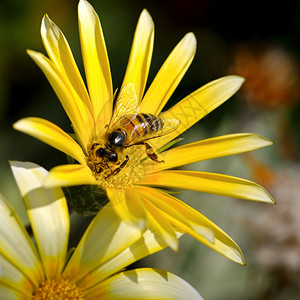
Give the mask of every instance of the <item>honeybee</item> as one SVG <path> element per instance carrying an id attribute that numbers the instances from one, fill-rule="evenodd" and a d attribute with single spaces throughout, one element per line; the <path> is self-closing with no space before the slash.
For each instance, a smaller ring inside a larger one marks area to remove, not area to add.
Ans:
<path id="1" fill-rule="evenodd" d="M 92 143 L 91 150 L 97 162 L 96 172 L 99 173 L 106 169 L 111 170 L 106 179 L 119 173 L 127 164 L 130 158 L 126 154 L 124 160 L 120 162 L 119 158 L 126 148 L 138 145 L 145 145 L 147 156 L 152 160 L 158 163 L 164 162 L 163 160 L 159 160 L 157 155 L 147 141 L 170 133 L 177 129 L 180 123 L 177 119 L 168 119 L 150 114 L 138 112 L 138 102 L 133 83 L 127 83 L 121 90 L 115 105 L 114 113 L 109 124 L 106 127 L 105 141 L 103 145 L 96 143 Z M 116 168 L 112 169 L 114 165 Z"/>

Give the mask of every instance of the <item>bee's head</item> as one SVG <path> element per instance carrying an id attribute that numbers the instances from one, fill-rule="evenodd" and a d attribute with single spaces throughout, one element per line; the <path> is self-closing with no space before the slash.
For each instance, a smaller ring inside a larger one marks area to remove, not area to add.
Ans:
<path id="1" fill-rule="evenodd" d="M 113 152 L 109 152 L 103 148 L 101 147 L 97 149 L 95 153 L 96 155 L 96 156 L 109 161 L 112 162 L 117 162 L 118 158 L 118 157 L 117 153 Z"/>

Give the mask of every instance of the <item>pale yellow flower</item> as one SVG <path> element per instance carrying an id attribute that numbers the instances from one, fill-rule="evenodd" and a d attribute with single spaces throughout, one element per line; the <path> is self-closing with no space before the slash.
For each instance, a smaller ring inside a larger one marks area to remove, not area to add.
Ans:
<path id="1" fill-rule="evenodd" d="M 126 72 L 119 94 L 116 100 L 117 105 L 113 111 L 113 90 L 109 63 L 105 44 L 99 19 L 91 5 L 85 0 L 80 0 L 78 8 L 80 41 L 87 85 L 86 87 L 79 72 L 68 44 L 62 32 L 46 15 L 43 19 L 41 29 L 42 39 L 49 58 L 40 53 L 28 50 L 29 54 L 42 70 L 52 86 L 70 119 L 76 135 L 76 142 L 72 137 L 57 126 L 46 120 L 32 117 L 21 120 L 14 124 L 14 128 L 33 136 L 64 152 L 76 160 L 77 164 L 64 165 L 53 168 L 45 182 L 45 186 L 95 185 L 104 190 L 118 215 L 129 223 L 143 230 L 149 228 L 161 235 L 170 247 L 177 250 L 178 244 L 175 229 L 189 234 L 212 249 L 237 262 L 244 263 L 240 249 L 230 237 L 204 216 L 170 194 L 155 187 L 188 189 L 242 199 L 274 203 L 273 200 L 263 187 L 244 179 L 214 173 L 174 170 L 174 168 L 199 161 L 250 151 L 272 144 L 270 141 L 258 135 L 249 133 L 231 134 L 200 141 L 164 151 L 157 156 L 164 163 L 158 163 L 147 158 L 144 145 L 130 147 L 124 150 L 124 157 L 128 154 L 129 161 L 119 173 L 111 176 L 99 171 L 94 163 L 92 148 L 95 143 L 105 145 L 107 129 L 114 112 L 124 110 L 124 114 L 134 111 L 129 104 L 137 102 L 140 113 L 159 115 L 191 63 L 196 50 L 196 40 L 193 33 L 186 34 L 165 61 L 148 90 L 144 92 L 152 54 L 154 34 L 154 25 L 151 17 L 147 11 L 143 11 L 138 22 Z M 180 124 L 172 133 L 148 141 L 156 152 L 163 147 L 229 98 L 238 90 L 243 82 L 243 78 L 236 76 L 227 76 L 211 82 L 200 88 L 160 115 L 162 118 L 179 120 Z"/>
<path id="2" fill-rule="evenodd" d="M 61 299 L 77 300 L 140 299 L 192 299 L 202 299 L 198 292 L 182 279 L 171 273 L 159 269 L 145 268 L 124 271 L 124 268 L 141 258 L 158 251 L 167 246 L 162 239 L 149 231 L 145 231 L 143 235 L 138 229 L 121 220 L 112 208 L 107 207 L 101 210 L 88 227 L 75 250 L 69 259 L 67 253 L 70 224 L 67 204 L 61 188 L 45 189 L 42 185 L 43 181 L 48 174 L 46 170 L 36 164 L 17 162 L 11 162 L 14 176 L 24 200 L 34 236 L 33 241 L 18 217 L 7 201 L 0 194 L 0 299 L 46 300 Z"/>

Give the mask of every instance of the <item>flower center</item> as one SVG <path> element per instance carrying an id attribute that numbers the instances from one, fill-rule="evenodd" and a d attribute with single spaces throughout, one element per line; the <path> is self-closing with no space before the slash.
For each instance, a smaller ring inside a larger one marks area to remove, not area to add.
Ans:
<path id="1" fill-rule="evenodd" d="M 131 186 L 135 183 L 141 180 L 145 172 L 141 159 L 145 156 L 145 151 L 143 146 L 135 146 L 125 149 L 111 149 L 101 145 L 100 143 L 94 143 L 89 147 L 87 159 L 87 164 L 92 171 L 94 176 L 99 183 L 99 186 L 103 189 L 110 188 L 125 189 Z"/>
<path id="2" fill-rule="evenodd" d="M 69 282 L 67 279 L 59 278 L 60 279 L 48 280 L 44 281 L 36 291 L 33 296 L 32 300 L 84 300 L 82 291 L 79 290 L 75 284 Z"/>

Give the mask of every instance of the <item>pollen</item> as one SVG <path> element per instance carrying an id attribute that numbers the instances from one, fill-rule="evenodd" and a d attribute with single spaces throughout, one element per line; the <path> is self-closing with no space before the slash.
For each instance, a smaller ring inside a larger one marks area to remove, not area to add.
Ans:
<path id="1" fill-rule="evenodd" d="M 82 291 L 78 289 L 78 288 L 74 283 L 70 283 L 67 279 L 59 278 L 60 279 L 48 280 L 44 281 L 35 292 L 32 298 L 34 300 L 84 300 Z"/>

